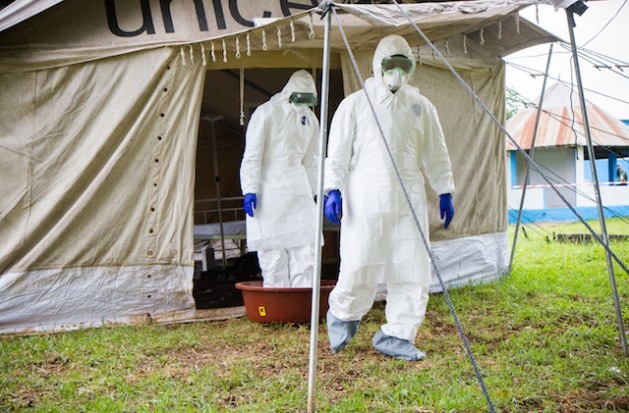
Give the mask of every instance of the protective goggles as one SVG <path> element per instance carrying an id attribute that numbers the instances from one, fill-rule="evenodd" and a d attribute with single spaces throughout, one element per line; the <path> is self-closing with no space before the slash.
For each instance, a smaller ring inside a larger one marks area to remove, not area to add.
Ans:
<path id="1" fill-rule="evenodd" d="M 295 105 L 308 106 L 312 107 L 316 106 L 318 101 L 316 93 L 295 92 L 290 95 L 289 101 Z"/>
<path id="2" fill-rule="evenodd" d="M 406 73 L 410 73 L 413 69 L 414 61 L 410 59 L 403 55 L 395 55 L 386 57 L 382 61 L 382 73 L 385 73 L 391 70 L 400 69 Z"/>

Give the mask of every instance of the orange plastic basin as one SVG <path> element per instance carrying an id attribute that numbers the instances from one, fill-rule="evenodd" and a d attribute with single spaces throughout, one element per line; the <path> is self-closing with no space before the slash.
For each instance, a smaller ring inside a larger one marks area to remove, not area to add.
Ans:
<path id="1" fill-rule="evenodd" d="M 247 317 L 253 321 L 263 323 L 282 323 L 309 324 L 311 319 L 312 295 L 312 288 L 268 288 L 262 287 L 262 281 L 239 282 L 234 286 L 242 292 Z M 319 322 L 324 318 L 328 308 L 328 298 L 337 281 L 329 280 L 321 280 L 319 307 Z"/>

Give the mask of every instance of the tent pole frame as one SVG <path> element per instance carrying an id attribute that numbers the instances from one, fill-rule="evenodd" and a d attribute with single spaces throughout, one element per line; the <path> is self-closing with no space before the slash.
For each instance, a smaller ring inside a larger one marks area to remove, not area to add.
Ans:
<path id="1" fill-rule="evenodd" d="M 531 164 L 527 161 L 527 166 L 518 213 L 513 242 L 512 246 L 507 274 L 511 274 L 519 232 L 524 204 L 525 198 L 530 177 L 530 170 Z M 541 93 L 536 117 L 536 121 L 533 133 L 530 152 L 529 155 L 532 160 L 534 156 L 535 145 L 542 111 L 542 107 L 544 98 L 553 48 L 552 42 L 549 49 L 545 72 L 544 75 Z"/>
<path id="2" fill-rule="evenodd" d="M 222 212 L 222 205 L 220 183 L 220 177 L 218 164 L 218 160 L 216 136 L 216 122 L 223 119 L 223 116 L 219 115 L 212 115 L 209 119 L 212 125 L 211 134 L 211 147 L 213 158 L 213 167 L 215 186 L 220 232 L 220 236 L 223 268 L 227 268 L 226 254 Z"/>
<path id="3" fill-rule="evenodd" d="M 319 321 L 321 271 L 323 212 L 322 206 L 324 197 L 323 192 L 324 165 L 326 149 L 327 133 L 327 126 L 329 99 L 330 46 L 330 34 L 332 1 L 327 0 L 323 7 L 324 13 L 324 40 L 322 69 L 321 73 L 322 81 L 320 94 L 321 98 L 319 145 L 319 157 L 316 206 L 317 210 L 315 237 L 315 251 L 314 262 L 310 330 L 311 328 L 310 343 L 308 388 L 308 413 L 312 413 L 315 409 L 316 387 L 317 353 L 317 344 Z"/>
<path id="4" fill-rule="evenodd" d="M 597 206 L 603 242 L 605 246 L 608 274 L 611 286 L 620 338 L 621 343 L 625 356 L 629 355 L 626 336 L 622 316 L 622 311 L 620 306 L 613 265 L 609 249 L 609 241 L 606 226 L 602 200 L 595 162 L 595 157 L 587 113 L 587 110 L 579 64 L 578 55 L 574 33 L 575 22 L 574 17 L 574 12 L 570 6 L 566 10 L 569 34 L 579 94 L 581 109 L 582 109 L 584 129 L 586 134 L 586 138 L 591 170 L 594 183 L 594 188 L 597 202 Z"/>

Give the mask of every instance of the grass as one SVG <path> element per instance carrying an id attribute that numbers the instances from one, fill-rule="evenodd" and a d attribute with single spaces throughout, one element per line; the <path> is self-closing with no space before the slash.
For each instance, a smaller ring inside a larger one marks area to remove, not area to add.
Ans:
<path id="1" fill-rule="evenodd" d="M 171 326 L 155 325 L 94 329 L 38 336 L 0 338 L 0 412 L 306 412 L 309 345 L 309 327 L 262 325 L 243 319 Z M 552 233 L 586 232 L 581 224 L 528 226 L 526 235 L 519 236 L 513 274 L 495 283 L 452 290 L 450 294 L 498 412 L 594 412 L 629 411 L 629 358 L 622 353 L 603 248 L 594 244 L 564 244 L 552 241 Z M 415 343 L 429 355 L 426 361 L 414 363 L 393 360 L 377 354 L 370 345 L 371 338 L 384 320 L 383 303 L 376 303 L 363 322 L 358 333 L 348 348 L 339 355 L 329 354 L 324 324 L 319 327 L 317 390 L 316 408 L 320 412 L 481 412 L 488 409 L 442 294 L 432 295 L 426 318 Z M 629 317 L 629 276 L 616 266 L 616 277 L 626 328 Z M 608 221 L 609 234 L 629 234 L 628 222 L 618 219 Z M 629 262 L 629 241 L 613 242 L 612 248 L 624 262 Z"/>

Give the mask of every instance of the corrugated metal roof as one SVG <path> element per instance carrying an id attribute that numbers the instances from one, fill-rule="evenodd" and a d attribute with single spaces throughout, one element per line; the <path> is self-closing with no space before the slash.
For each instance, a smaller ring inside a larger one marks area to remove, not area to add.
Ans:
<path id="1" fill-rule="evenodd" d="M 571 89 L 569 85 L 559 82 L 550 87 L 545 93 L 535 147 L 586 146 L 586 138 L 583 125 L 583 115 L 580 105 L 578 90 Z M 587 112 L 593 146 L 629 146 L 629 127 L 620 120 L 611 115 L 595 104 L 587 101 Z M 505 123 L 507 130 L 517 143 L 524 149 L 530 149 L 537 116 L 537 108 L 529 108 L 519 112 Z M 514 150 L 515 146 L 508 139 L 507 150 Z"/>

